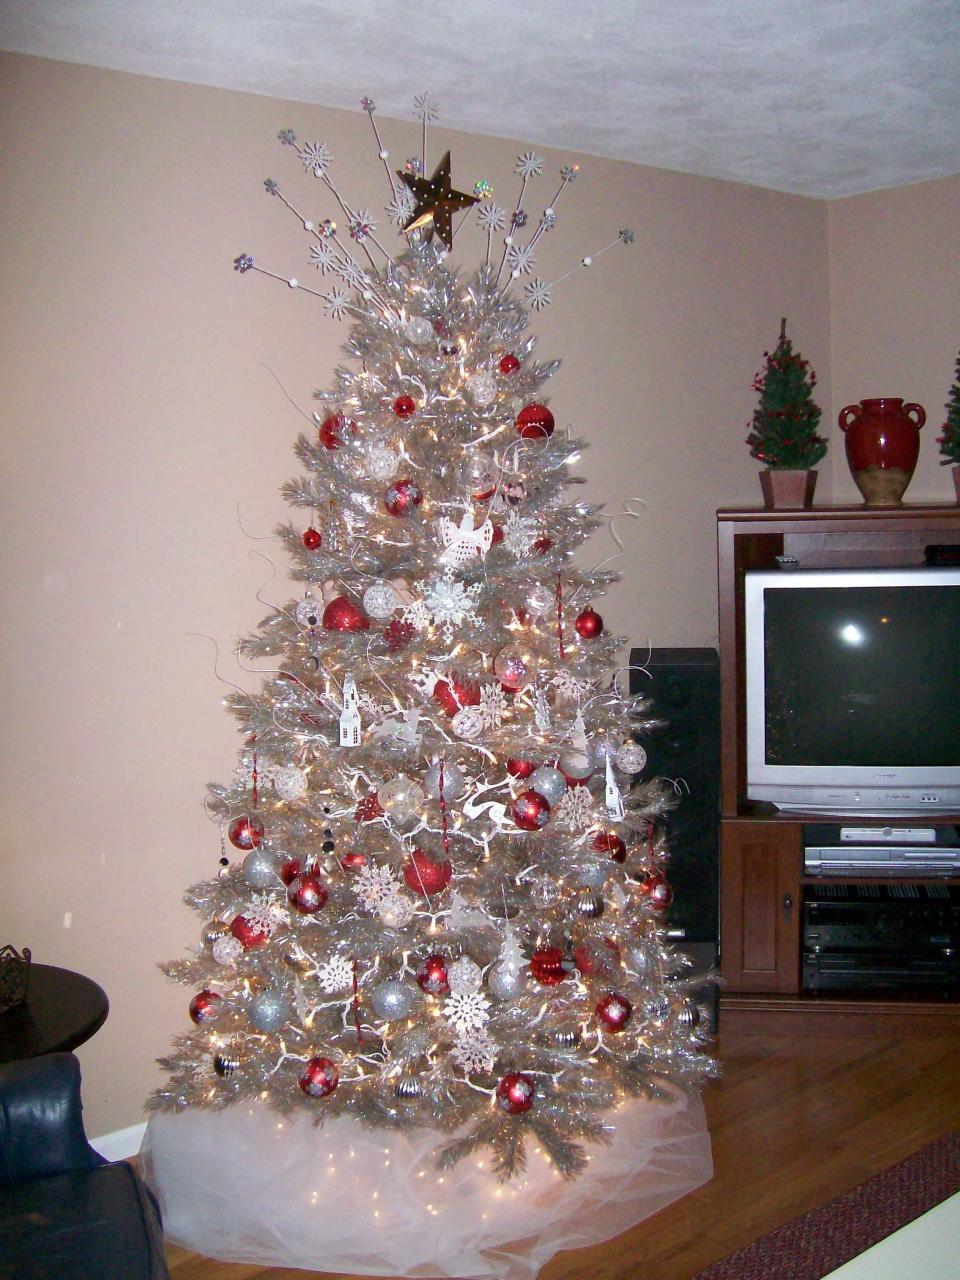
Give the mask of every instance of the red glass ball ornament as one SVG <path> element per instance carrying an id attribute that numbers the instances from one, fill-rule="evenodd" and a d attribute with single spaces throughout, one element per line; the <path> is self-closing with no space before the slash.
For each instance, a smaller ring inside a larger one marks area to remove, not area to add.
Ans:
<path id="1" fill-rule="evenodd" d="M 431 954 L 418 967 L 416 973 L 416 980 L 421 989 L 428 994 L 437 996 L 449 994 L 450 989 L 449 984 L 446 958 L 440 954 Z"/>
<path id="2" fill-rule="evenodd" d="M 289 885 L 287 895 L 289 903 L 300 913 L 306 915 L 313 915 L 322 908 L 328 899 L 329 893 L 322 880 L 316 875 L 309 873 L 302 873 L 294 878 Z"/>
<path id="3" fill-rule="evenodd" d="M 517 371 L 520 367 L 520 361 L 514 354 L 510 353 L 503 356 L 499 362 L 499 371 L 505 375 L 509 375 Z"/>
<path id="4" fill-rule="evenodd" d="M 409 418 L 416 412 L 417 406 L 413 398 L 408 395 L 401 395 L 394 400 L 393 405 L 393 412 L 404 421 Z"/>
<path id="5" fill-rule="evenodd" d="M 319 435 L 320 443 L 328 450 L 332 451 L 338 449 L 342 446 L 344 433 L 348 430 L 355 430 L 355 424 L 347 419 L 341 414 L 334 414 L 327 417 L 319 427 Z"/>
<path id="6" fill-rule="evenodd" d="M 525 439 L 540 439 L 549 437 L 553 434 L 555 427 L 555 420 L 551 411 L 544 405 L 537 403 L 532 403 L 522 408 L 516 419 L 516 425 L 519 435 Z"/>
<path id="7" fill-rule="evenodd" d="M 422 490 L 414 481 L 407 479 L 401 479 L 391 484 L 386 491 L 384 497 L 384 505 L 389 514 L 398 518 L 406 516 L 422 504 L 423 498 Z"/>
<path id="8" fill-rule="evenodd" d="M 632 1014 L 633 1008 L 631 1003 L 623 996 L 615 992 L 610 992 L 601 997 L 596 1006 L 596 1013 L 599 1020 L 612 1032 L 618 1032 L 624 1029 Z"/>
<path id="9" fill-rule="evenodd" d="M 314 1056 L 307 1061 L 298 1079 L 299 1088 L 309 1097 L 320 1098 L 328 1096 L 336 1090 L 339 1082 L 339 1072 L 337 1066 L 331 1059 L 320 1056 Z"/>
<path id="10" fill-rule="evenodd" d="M 510 1115 L 519 1115 L 531 1109 L 535 1096 L 535 1082 L 531 1077 L 523 1073 L 509 1073 L 500 1080 L 496 1089 L 496 1101 L 499 1108 Z"/>
<path id="11" fill-rule="evenodd" d="M 551 947 L 540 949 L 534 952 L 530 961 L 530 970 L 533 977 L 537 982 L 543 985 L 556 985 L 560 983 L 568 976 L 567 971 L 564 967 L 564 953 L 560 948 Z"/>
<path id="12" fill-rule="evenodd" d="M 552 539 L 546 536 L 542 536 L 534 541 L 533 546 L 534 550 L 536 550 L 538 554 L 543 555 L 550 550 L 553 544 Z"/>
<path id="13" fill-rule="evenodd" d="M 321 535 L 316 529 L 311 526 L 306 529 L 302 535 L 302 541 L 305 547 L 309 550 L 316 550 L 320 548 L 322 543 Z"/>
<path id="14" fill-rule="evenodd" d="M 480 688 L 478 683 L 464 680 L 459 677 L 454 676 L 451 681 L 442 680 L 438 681 L 433 690 L 433 697 L 444 709 L 449 716 L 453 716 L 465 706 L 479 705 L 481 699 L 480 694 Z"/>
<path id="15" fill-rule="evenodd" d="M 504 536 L 504 532 L 502 526 L 495 524 L 493 525 L 492 534 L 491 545 L 497 545 L 503 542 Z"/>
<path id="16" fill-rule="evenodd" d="M 626 856 L 626 846 L 621 837 L 614 832 L 598 831 L 593 834 L 591 846 L 595 851 L 608 853 L 612 861 L 619 863 L 624 863 Z"/>
<path id="17" fill-rule="evenodd" d="M 203 990 L 193 997 L 189 1006 L 189 1015 L 192 1021 L 198 1025 L 214 1022 L 220 1013 L 220 1003 L 222 999 L 221 994 L 207 990 Z"/>
<path id="18" fill-rule="evenodd" d="M 301 859 L 288 855 L 283 857 L 279 871 L 280 878 L 285 885 L 289 886 L 292 882 L 301 872 L 302 868 Z"/>
<path id="19" fill-rule="evenodd" d="M 659 911 L 666 911 L 673 902 L 673 891 L 666 878 L 662 873 L 653 873 L 645 878 L 639 885 L 640 892 L 648 897 L 653 907 Z"/>
<path id="20" fill-rule="evenodd" d="M 268 931 L 247 919 L 243 914 L 239 914 L 231 921 L 230 932 L 241 944 L 244 950 L 252 950 L 264 945 L 269 939 L 270 935 Z"/>
<path id="21" fill-rule="evenodd" d="M 434 895 L 442 891 L 449 884 L 452 874 L 452 867 L 449 860 L 434 861 L 423 849 L 415 848 L 403 866 L 403 879 L 409 889 L 424 896 Z"/>
<path id="22" fill-rule="evenodd" d="M 259 846 L 264 836 L 264 827 L 258 818 L 244 815 L 233 820 L 230 824 L 228 830 L 228 837 L 230 841 L 236 848 L 247 851 L 251 850 Z"/>
<path id="23" fill-rule="evenodd" d="M 359 851 L 352 851 L 343 855 L 340 860 L 341 867 L 346 871 L 352 873 L 358 873 L 367 863 L 367 855 Z"/>
<path id="24" fill-rule="evenodd" d="M 512 757 L 507 760 L 506 767 L 507 772 L 513 777 L 522 780 L 529 778 L 537 767 L 535 762 Z"/>
<path id="25" fill-rule="evenodd" d="M 511 815 L 516 825 L 524 830 L 533 831 L 542 829 L 546 824 L 550 816 L 551 806 L 545 798 L 537 792 L 531 789 L 523 792 L 515 799 L 511 807 Z"/>
<path id="26" fill-rule="evenodd" d="M 369 629 L 370 625 L 370 620 L 361 608 L 344 596 L 338 596 L 331 600 L 325 607 L 322 617 L 322 626 L 326 631 L 357 632 Z"/>
<path id="27" fill-rule="evenodd" d="M 581 637 L 587 639 L 596 638 L 603 630 L 603 619 L 592 607 L 588 607 L 577 618 L 575 622 L 575 629 Z"/>

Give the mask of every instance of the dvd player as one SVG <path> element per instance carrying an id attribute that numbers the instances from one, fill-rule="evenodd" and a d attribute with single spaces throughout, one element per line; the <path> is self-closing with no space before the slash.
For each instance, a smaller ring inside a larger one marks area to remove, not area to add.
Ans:
<path id="1" fill-rule="evenodd" d="M 853 827 L 824 824 L 804 825 L 804 874 L 811 876 L 914 877 L 960 875 L 960 838 L 954 826 L 934 828 Z"/>

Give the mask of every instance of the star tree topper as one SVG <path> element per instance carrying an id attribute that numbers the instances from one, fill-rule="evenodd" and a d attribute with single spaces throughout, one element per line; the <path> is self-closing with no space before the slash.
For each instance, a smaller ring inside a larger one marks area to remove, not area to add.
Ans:
<path id="1" fill-rule="evenodd" d="M 448 249 L 452 250 L 453 231 L 452 226 L 452 215 L 478 202 L 477 197 L 451 189 L 450 166 L 450 152 L 447 151 L 430 179 L 400 169 L 397 174 L 414 196 L 416 205 L 413 213 L 403 228 L 406 233 L 430 224 Z"/>

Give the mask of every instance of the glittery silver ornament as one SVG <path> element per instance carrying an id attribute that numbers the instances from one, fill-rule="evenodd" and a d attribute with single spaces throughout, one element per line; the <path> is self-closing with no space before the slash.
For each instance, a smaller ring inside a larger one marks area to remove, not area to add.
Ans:
<path id="1" fill-rule="evenodd" d="M 479 407 L 484 407 L 490 404 L 496 399 L 498 388 L 496 378 L 487 371 L 479 371 L 469 376 L 465 383 L 465 391 L 470 400 Z"/>
<path id="2" fill-rule="evenodd" d="M 626 955 L 626 964 L 628 969 L 639 976 L 644 976 L 654 971 L 656 967 L 656 957 L 654 949 L 648 944 L 640 943 L 628 949 Z"/>
<path id="3" fill-rule="evenodd" d="M 643 1002 L 643 1012 L 646 1019 L 652 1021 L 663 1021 L 669 1016 L 671 1009 L 671 1001 L 663 992 L 652 995 Z"/>
<path id="4" fill-rule="evenodd" d="M 452 719 L 451 726 L 456 736 L 462 739 L 471 741 L 479 737 L 484 731 L 486 722 L 483 714 L 477 706 L 469 706 L 460 709 Z"/>
<path id="5" fill-rule="evenodd" d="M 409 1013 L 413 1002 L 413 994 L 403 983 L 393 980 L 388 980 L 375 987 L 370 998 L 372 1008 L 378 1016 L 388 1021 L 403 1018 Z"/>
<path id="6" fill-rule="evenodd" d="M 420 1099 L 423 1095 L 423 1087 L 421 1081 L 414 1074 L 405 1072 L 397 1080 L 394 1086 L 394 1094 L 401 1101 L 414 1101 Z"/>
<path id="7" fill-rule="evenodd" d="M 399 463 L 399 455 L 385 446 L 372 446 L 366 454 L 366 470 L 371 478 L 375 480 L 384 481 L 391 479 L 396 473 Z"/>
<path id="8" fill-rule="evenodd" d="M 228 922 L 218 919 L 214 919 L 204 925 L 201 934 L 201 941 L 204 946 L 211 947 L 220 939 L 230 935 L 230 927 Z"/>
<path id="9" fill-rule="evenodd" d="M 228 935 L 217 939 L 211 947 L 213 959 L 219 964 L 225 966 L 231 966 L 235 964 L 243 952 L 242 944 L 234 936 Z"/>
<path id="10" fill-rule="evenodd" d="M 604 913 L 604 901 L 601 895 L 593 890 L 586 888 L 579 891 L 576 898 L 576 912 L 581 918 L 589 919 L 599 918 Z"/>
<path id="11" fill-rule="evenodd" d="M 261 848 L 257 848 L 251 851 L 245 858 L 242 865 L 242 875 L 247 884 L 254 888 L 265 888 L 278 883 L 279 878 L 276 862 L 272 853 Z"/>
<path id="12" fill-rule="evenodd" d="M 573 748 L 564 752 L 558 760 L 558 768 L 564 775 L 575 780 L 585 780 L 593 773 L 594 767 L 587 753 Z"/>
<path id="13" fill-rule="evenodd" d="M 403 826 L 418 819 L 424 805 L 425 795 L 423 788 L 416 782 L 401 774 L 385 782 L 380 788 L 377 794 L 378 801 L 386 816 L 397 826 Z"/>
<path id="14" fill-rule="evenodd" d="M 407 341 L 414 345 L 423 345 L 432 341 L 435 335 L 432 323 L 423 316 L 414 316 L 408 322 L 404 330 L 404 335 Z"/>
<path id="15" fill-rule="evenodd" d="M 499 1000 L 504 1001 L 516 999 L 525 989 L 527 977 L 527 969 L 508 963 L 502 963 L 494 966 L 487 975 L 487 985 L 492 994 Z"/>
<path id="16" fill-rule="evenodd" d="M 592 739 L 588 746 L 589 757 L 595 769 L 604 769 L 608 758 L 614 756 L 620 744 L 613 737 L 605 736 Z"/>
<path id="17" fill-rule="evenodd" d="M 303 600 L 296 606 L 295 615 L 297 623 L 302 627 L 315 628 L 321 625 L 323 609 L 322 605 L 308 592 Z"/>
<path id="18" fill-rule="evenodd" d="M 615 751 L 615 762 L 620 769 L 628 773 L 639 773 L 644 769 L 647 763 L 647 753 L 643 746 L 635 742 L 625 742 Z"/>
<path id="19" fill-rule="evenodd" d="M 240 1058 L 234 1046 L 227 1046 L 213 1054 L 213 1069 L 219 1077 L 226 1078 L 233 1075 L 238 1069 L 240 1065 Z"/>
<path id="20" fill-rule="evenodd" d="M 308 788 L 308 779 L 304 771 L 294 766 L 284 766 L 275 769 L 272 776 L 274 787 L 279 797 L 286 801 L 295 801 L 303 796 Z"/>
<path id="21" fill-rule="evenodd" d="M 365 590 L 363 597 L 363 606 L 366 613 L 371 617 L 377 619 L 385 619 L 391 616 L 400 604 L 400 599 L 395 589 L 389 582 L 381 581 L 373 584 Z"/>
<path id="22" fill-rule="evenodd" d="M 443 797 L 446 802 L 450 802 L 460 798 L 466 790 L 466 781 L 463 773 L 455 763 L 445 760 L 443 767 Z M 429 767 L 424 776 L 423 784 L 426 795 L 435 799 L 440 797 L 440 762 L 436 762 Z"/>
<path id="23" fill-rule="evenodd" d="M 567 784 L 563 775 L 558 769 L 551 766 L 540 766 L 530 777 L 528 786 L 546 799 L 552 805 L 557 804 L 567 790 Z"/>
<path id="24" fill-rule="evenodd" d="M 596 863 L 582 866 L 577 869 L 577 877 L 579 885 L 585 889 L 600 890 L 606 882 L 610 873 L 610 866 Z"/>
<path id="25" fill-rule="evenodd" d="M 267 990 L 255 996 L 248 1005 L 248 1016 L 251 1023 L 257 1030 L 267 1033 L 275 1032 L 284 1025 L 289 1015 L 289 1004 L 280 992 L 273 990 Z"/>
<path id="26" fill-rule="evenodd" d="M 404 928 L 411 923 L 415 913 L 415 906 L 409 897 L 399 893 L 393 893 L 385 896 L 377 908 L 376 913 L 379 919 L 387 928 L 398 929 Z"/>
<path id="27" fill-rule="evenodd" d="M 561 895 L 560 887 L 551 876 L 539 876 L 529 879 L 530 895 L 531 900 L 536 906 L 547 907 L 554 905 L 559 899 Z"/>
<path id="28" fill-rule="evenodd" d="M 450 991 L 455 994 L 466 994 L 479 991 L 482 984 L 482 970 L 470 957 L 462 957 L 448 965 L 447 974 Z"/>

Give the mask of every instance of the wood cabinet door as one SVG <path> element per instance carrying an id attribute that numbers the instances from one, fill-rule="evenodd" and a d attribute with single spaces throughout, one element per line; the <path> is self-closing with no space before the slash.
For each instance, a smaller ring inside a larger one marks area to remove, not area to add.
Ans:
<path id="1" fill-rule="evenodd" d="M 721 830 L 721 971 L 730 992 L 798 994 L 800 981 L 801 829 L 799 823 L 724 821 Z"/>

